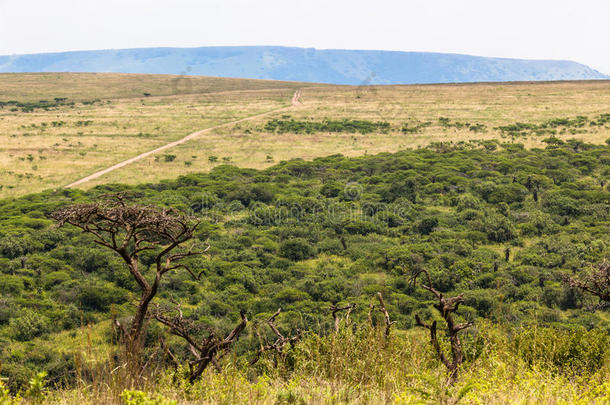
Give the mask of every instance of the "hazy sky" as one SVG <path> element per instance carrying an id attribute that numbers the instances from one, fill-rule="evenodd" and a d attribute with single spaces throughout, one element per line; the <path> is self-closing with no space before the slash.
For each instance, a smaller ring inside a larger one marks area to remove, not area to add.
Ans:
<path id="1" fill-rule="evenodd" d="M 275 45 L 323 48 L 450 52 L 486 56 L 572 60 L 587 64 L 610 75 L 610 0 L 394 0 L 193 0 L 0 0 L 0 54 L 7 54 L 94 49 L 166 46 Z"/>

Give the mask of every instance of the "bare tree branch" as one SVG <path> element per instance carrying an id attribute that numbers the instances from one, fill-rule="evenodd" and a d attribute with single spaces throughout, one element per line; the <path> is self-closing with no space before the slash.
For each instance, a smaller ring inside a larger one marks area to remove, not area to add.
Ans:
<path id="1" fill-rule="evenodd" d="M 390 320 L 390 317 L 385 305 L 385 303 L 381 292 L 377 292 L 377 297 L 380 303 L 380 309 L 379 307 L 380 313 L 381 311 L 384 316 L 385 324 L 386 325 L 385 332 L 385 337 L 389 337 L 391 329 L 391 326 L 396 322 Z"/>
<path id="2" fill-rule="evenodd" d="M 213 331 L 199 343 L 196 335 L 203 329 L 184 317 L 179 303 L 176 307 L 176 315 L 170 316 L 158 306 L 153 310 L 153 316 L 161 323 L 167 326 L 171 334 L 183 338 L 187 343 L 190 351 L 195 359 L 188 362 L 190 371 L 189 380 L 192 382 L 199 378 L 210 363 L 218 370 L 221 370 L 218 361 L 230 347 L 238 340 L 240 335 L 246 327 L 248 321 L 244 311 L 240 311 L 241 322 L 224 338 L 219 338 Z"/>
<path id="3" fill-rule="evenodd" d="M 461 323 L 456 325 L 453 316 L 463 301 L 463 294 L 454 297 L 446 298 L 438 291 L 432 287 L 431 278 L 427 270 L 418 270 L 411 279 L 412 284 L 416 283 L 418 276 L 424 275 L 428 284 L 420 283 L 421 287 L 430 292 L 439 300 L 434 306 L 443 318 L 446 324 L 447 335 L 449 339 L 451 347 L 451 361 L 447 358 L 440 344 L 437 333 L 437 322 L 434 321 L 430 324 L 424 322 L 419 315 L 415 315 L 416 325 L 428 329 L 430 333 L 430 341 L 441 362 L 446 366 L 450 374 L 450 382 L 453 383 L 457 379 L 459 367 L 463 362 L 463 350 L 461 342 L 459 338 L 459 332 L 472 326 L 472 322 Z"/>
<path id="4" fill-rule="evenodd" d="M 341 319 L 338 314 L 343 311 L 347 311 L 345 317 L 345 325 L 349 324 L 349 318 L 351 313 L 355 308 L 357 304 L 351 304 L 344 307 L 337 307 L 336 305 L 332 305 L 330 309 L 333 317 L 334 323 L 334 329 L 336 334 L 339 330 L 340 324 Z"/>
<path id="5" fill-rule="evenodd" d="M 262 337 L 258 329 L 255 329 L 261 345 L 255 356 L 249 364 L 253 365 L 257 363 L 263 353 L 270 350 L 274 350 L 280 357 L 284 357 L 284 348 L 288 343 L 292 346 L 302 338 L 302 331 L 298 330 L 296 335 L 289 337 L 284 337 L 275 324 L 275 320 L 281 312 L 281 308 L 279 308 L 266 322 L 274 334 L 278 338 L 272 343 L 266 343 Z"/>

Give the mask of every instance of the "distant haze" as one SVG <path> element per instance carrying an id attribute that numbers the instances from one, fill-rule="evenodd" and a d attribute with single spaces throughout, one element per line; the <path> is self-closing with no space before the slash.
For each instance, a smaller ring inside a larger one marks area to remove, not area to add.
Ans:
<path id="1" fill-rule="evenodd" d="M 568 61 L 542 61 L 490 58 L 451 54 L 377 51 L 323 50 L 308 48 L 266 47 L 205 47 L 201 48 L 158 48 L 94 51 L 85 51 L 0 57 L 0 72 L 106 72 L 180 74 L 312 82 L 339 84 L 398 84 L 509 81 L 609 79 L 609 78 L 584 65 Z"/>
<path id="2" fill-rule="evenodd" d="M 265 45 L 280 45 L 324 49 L 371 49 L 452 53 L 511 58 L 569 60 L 585 64 L 610 75 L 610 54 L 608 50 L 610 3 L 606 0 L 582 0 L 576 1 L 534 0 L 493 1 L 485 0 L 374 0 L 175 0 L 169 1 L 147 0 L 0 0 L 0 55 L 94 49 L 114 49 L 168 46 L 175 47 Z"/>

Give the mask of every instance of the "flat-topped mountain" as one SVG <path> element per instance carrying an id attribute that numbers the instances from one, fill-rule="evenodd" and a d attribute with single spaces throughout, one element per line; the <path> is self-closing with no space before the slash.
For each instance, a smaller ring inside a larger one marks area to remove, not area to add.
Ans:
<path id="1" fill-rule="evenodd" d="M 153 48 L 67 52 L 5 56 L 0 56 L 0 72 L 103 72 L 181 74 L 295 81 L 340 84 L 403 84 L 426 83 L 528 81 L 576 80 L 609 79 L 609 77 L 585 65 L 570 61 L 493 58 L 454 54 L 414 52 L 348 50 L 324 50 L 282 47 L 258 46 L 252 47 Z"/>

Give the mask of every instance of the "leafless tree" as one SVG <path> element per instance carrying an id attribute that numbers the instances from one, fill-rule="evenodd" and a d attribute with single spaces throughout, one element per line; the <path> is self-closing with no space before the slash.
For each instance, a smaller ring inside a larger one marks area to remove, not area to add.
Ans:
<path id="1" fill-rule="evenodd" d="M 378 310 L 382 313 L 384 319 L 385 327 L 384 336 L 389 337 L 391 330 L 392 325 L 396 323 L 395 321 L 391 321 L 389 313 L 387 310 L 383 296 L 381 292 L 378 292 L 376 296 L 379 302 L 379 306 Z M 373 303 L 369 304 L 369 309 L 367 317 L 369 325 L 373 328 L 375 328 L 377 323 L 374 314 L 376 307 Z"/>
<path id="2" fill-rule="evenodd" d="M 368 321 L 368 323 L 372 329 L 373 328 L 375 327 L 373 312 L 375 308 L 375 305 L 373 304 L 369 304 L 369 309 L 367 317 Z"/>
<path id="3" fill-rule="evenodd" d="M 172 270 L 183 269 L 190 273 L 193 278 L 199 279 L 201 275 L 193 272 L 182 260 L 188 257 L 201 254 L 207 250 L 209 246 L 197 251 L 183 248 L 193 236 L 199 222 L 174 210 L 147 205 L 132 205 L 127 203 L 122 195 L 116 195 L 106 201 L 98 203 L 72 205 L 56 211 L 50 215 L 61 226 L 67 223 L 75 226 L 93 236 L 94 242 L 115 252 L 122 258 L 139 287 L 140 297 L 131 323 L 128 327 L 115 320 L 115 325 L 122 333 L 125 341 L 129 362 L 137 362 L 149 306 L 159 289 L 162 277 Z M 153 252 L 155 257 L 151 277 L 146 274 L 147 270 L 142 268 L 138 256 L 147 251 Z"/>
<path id="4" fill-rule="evenodd" d="M 377 295 L 378 301 L 379 299 L 380 306 L 379 311 L 383 314 L 384 318 L 385 326 L 385 332 L 384 332 L 386 337 L 389 337 L 391 329 L 391 326 L 396 322 L 391 320 L 385 304 L 382 293 L 378 291 Z"/>
<path id="5" fill-rule="evenodd" d="M 592 295 L 599 299 L 599 303 L 591 309 L 602 309 L 608 307 L 610 304 L 610 261 L 604 260 L 603 262 L 593 267 L 593 269 L 586 274 L 578 278 L 568 278 L 567 281 L 571 287 L 579 289 Z"/>
<path id="6" fill-rule="evenodd" d="M 344 318 L 346 325 L 349 324 L 351 312 L 356 308 L 356 304 L 352 304 L 342 307 L 337 307 L 336 305 L 332 305 L 330 308 L 333 317 L 334 323 L 334 330 L 336 334 L 339 331 L 341 319 L 338 314 L 343 311 L 347 311 Z"/>
<path id="7" fill-rule="evenodd" d="M 175 310 L 176 314 L 172 316 L 168 310 L 164 310 L 157 306 L 153 312 L 155 319 L 169 328 L 170 333 L 183 339 L 187 342 L 190 353 L 193 355 L 194 359 L 188 362 L 189 368 L 189 381 L 193 382 L 200 377 L 207 367 L 211 364 L 219 371 L 221 370 L 218 360 L 227 353 L 230 347 L 238 340 L 240 335 L 246 327 L 248 320 L 244 311 L 240 312 L 241 321 L 226 337 L 222 338 L 218 337 L 214 331 L 197 325 L 191 320 L 184 318 L 181 307 L 178 303 Z M 177 365 L 179 364 L 177 357 L 171 352 L 163 340 L 161 340 L 162 347 L 170 359 Z M 200 338 L 198 337 L 204 329 L 208 332 L 206 337 Z"/>
<path id="8" fill-rule="evenodd" d="M 285 347 L 288 343 L 292 346 L 302 338 L 302 332 L 299 330 L 296 335 L 289 337 L 285 337 L 279 330 L 275 324 L 275 320 L 281 312 L 281 308 L 279 308 L 266 322 L 276 337 L 276 340 L 272 343 L 267 343 L 265 339 L 262 338 L 258 329 L 255 329 L 261 345 L 255 356 L 249 364 L 253 365 L 258 362 L 262 354 L 267 351 L 271 350 L 275 351 L 278 355 L 283 356 Z"/>
<path id="9" fill-rule="evenodd" d="M 445 298 L 443 294 L 433 288 L 430 276 L 427 270 L 422 269 L 416 272 L 413 276 L 411 281 L 415 285 L 420 274 L 425 276 L 425 282 L 420 283 L 421 287 L 433 294 L 438 301 L 434 306 L 443 318 L 446 324 L 446 331 L 451 347 L 451 359 L 448 358 L 440 344 L 437 332 L 437 321 L 432 321 L 432 323 L 426 323 L 416 313 L 415 317 L 417 326 L 423 327 L 429 330 L 430 334 L 430 341 L 441 362 L 446 366 L 449 371 L 450 377 L 450 382 L 454 382 L 457 378 L 460 365 L 463 363 L 463 351 L 462 344 L 459 337 L 459 332 L 472 326 L 472 322 L 459 323 L 458 325 L 453 318 L 453 314 L 458 310 L 460 304 L 464 302 L 463 294 L 453 297 Z"/>

